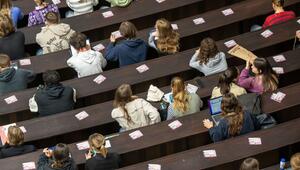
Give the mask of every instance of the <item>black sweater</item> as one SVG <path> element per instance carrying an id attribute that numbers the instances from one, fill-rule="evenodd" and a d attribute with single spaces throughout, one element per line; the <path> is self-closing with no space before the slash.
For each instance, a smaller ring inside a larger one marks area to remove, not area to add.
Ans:
<path id="1" fill-rule="evenodd" d="M 25 57 L 25 49 L 24 45 L 25 41 L 25 37 L 23 33 L 18 31 L 10 34 L 5 37 L 0 38 L 0 53 L 8 54 L 7 55 L 11 58 L 9 59 L 13 60 L 19 59 Z"/>
<path id="2" fill-rule="evenodd" d="M 87 160 L 85 166 L 85 170 L 113 170 L 119 168 L 120 160 L 119 155 L 115 153 L 108 153 L 105 159 L 101 154 L 95 154 L 97 155 L 91 158 L 92 159 Z"/>
<path id="3" fill-rule="evenodd" d="M 35 151 L 35 147 L 32 145 L 25 145 L 15 146 L 11 146 L 7 144 L 6 144 L 1 148 L 0 149 L 0 158 L 4 158 L 14 156 L 23 154 Z"/>

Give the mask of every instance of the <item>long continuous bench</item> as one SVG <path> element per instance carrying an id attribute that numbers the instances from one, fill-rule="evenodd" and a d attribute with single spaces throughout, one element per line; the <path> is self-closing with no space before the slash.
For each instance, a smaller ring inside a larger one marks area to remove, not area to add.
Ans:
<path id="1" fill-rule="evenodd" d="M 168 154 L 168 150 L 163 150 L 169 147 L 166 146 L 169 143 L 170 152 L 176 152 L 175 150 L 186 149 L 187 145 L 192 145 L 189 147 L 195 147 L 205 145 L 211 143 L 207 129 L 203 127 L 202 120 L 209 117 L 209 110 L 205 110 L 197 113 L 179 118 L 177 119 L 184 125 L 174 131 L 169 128 L 168 126 L 173 120 L 163 122 L 138 129 L 145 135 L 142 138 L 135 140 L 130 139 L 129 135 L 133 130 L 126 132 L 120 133 L 120 135 L 110 139 L 111 146 L 110 151 L 116 152 L 121 154 L 124 166 L 125 165 L 151 159 L 155 157 L 165 155 L 163 154 Z M 277 90 L 287 94 L 286 98 L 280 103 L 270 100 L 271 93 L 262 94 L 263 111 L 266 113 L 272 113 L 273 116 L 277 114 L 273 112 L 278 112 L 283 117 L 285 117 L 285 121 L 290 120 L 287 117 L 291 116 L 293 120 L 293 116 L 299 117 L 299 114 L 292 114 L 298 112 L 290 112 L 300 108 L 300 102 L 298 99 L 300 92 L 300 82 Z M 17 169 L 21 164 L 23 162 L 32 161 L 36 161 L 39 155 L 43 151 L 39 150 L 38 151 L 28 154 L 0 160 L 0 163 L 5 162 L 1 168 L 5 169 L 9 169 L 9 167 Z M 83 150 L 79 151 L 76 146 L 76 143 L 70 144 L 69 145 L 72 155 L 78 165 L 83 164 L 85 161 L 84 155 L 85 151 Z M 45 124 L 38 129 L 45 129 L 45 133 L 50 125 Z M 78 122 L 78 126 L 83 125 L 88 118 Z M 8 165 L 7 162 L 15 162 L 13 165 Z M 267 144 L 264 137 L 262 139 L 264 144 Z M 255 137 L 256 132 L 249 135 Z M 280 139 L 285 140 L 281 133 Z M 289 138 L 288 142 L 292 142 L 291 138 Z M 278 125 L 276 129 L 283 125 Z M 259 133 L 264 133 L 264 131 L 260 131 Z M 215 164 L 206 164 L 211 166 Z M 288 132 L 285 130 L 287 134 L 292 132 Z M 67 123 L 62 125 L 67 126 Z M 219 149 L 215 147 L 218 151 L 219 154 Z M 224 146 L 228 146 L 225 143 Z M 273 146 L 272 144 L 267 146 Z M 174 150 L 172 151 L 172 146 Z M 68 122 L 70 122 L 69 118 Z"/>
<path id="2" fill-rule="evenodd" d="M 236 137 L 217 143 L 199 147 L 191 150 L 157 159 L 123 168 L 120 169 L 129 170 L 134 170 L 147 169 L 149 163 L 154 164 L 160 164 L 162 167 L 162 169 L 169 170 L 194 169 L 222 169 L 226 170 L 239 169 L 239 166 L 242 160 L 248 157 L 253 156 L 257 156 L 260 163 L 260 167 L 262 168 L 278 162 L 280 158 L 280 149 L 285 148 L 291 149 L 296 148 L 296 150 L 300 151 L 297 147 L 300 143 L 300 135 L 298 130 L 300 119 L 298 118 L 269 129 L 262 130 L 238 137 Z M 260 137 L 262 141 L 262 145 L 250 146 L 247 139 L 253 137 Z M 217 157 L 213 158 L 205 158 L 203 154 L 203 150 L 212 150 L 210 149 L 216 150 Z M 276 168 L 279 169 L 279 166 Z M 298 113 L 299 116 L 299 110 Z"/>
<path id="3" fill-rule="evenodd" d="M 156 80 L 160 78 L 189 71 L 190 69 L 187 63 L 179 63 L 175 60 L 171 60 L 176 56 L 187 57 L 193 55 L 195 49 L 191 49 L 171 56 L 167 56 L 160 58 L 151 61 L 151 63 L 157 62 L 157 65 L 150 65 L 150 70 L 145 73 L 141 74 L 138 73 L 135 68 L 141 64 L 150 62 L 148 61 L 137 64 L 135 64 L 125 67 L 104 72 L 103 75 L 107 78 L 103 83 L 99 85 L 93 82 L 93 79 L 97 76 L 91 76 L 79 79 L 75 79 L 62 82 L 66 85 L 70 85 L 78 90 L 78 99 L 85 99 L 88 97 L 93 100 L 90 104 L 100 101 L 111 100 L 113 97 L 113 92 L 121 83 L 129 83 L 134 87 L 139 85 L 140 90 L 135 89 L 139 92 L 146 90 L 145 85 L 148 82 Z M 286 23 L 272 27 L 271 29 L 274 33 L 274 35 L 266 39 L 260 35 L 261 31 L 243 34 L 239 36 L 236 36 L 226 40 L 218 41 L 218 45 L 221 51 L 226 51 L 229 49 L 223 43 L 233 38 L 238 43 L 247 48 L 253 51 L 262 50 L 263 53 L 266 53 L 268 47 L 291 40 L 294 36 L 296 30 L 300 28 L 300 24 L 297 23 L 295 19 Z M 0 108 L 0 115 L 6 115 L 6 114 L 28 110 L 28 99 L 35 93 L 35 88 L 13 93 L 11 93 L 0 97 L 0 104 L 4 106 Z M 18 99 L 16 103 L 9 105 L 5 103 L 4 99 L 14 94 Z M 157 67 L 158 64 L 168 65 L 170 67 Z M 229 62 L 234 59 L 229 56 Z M 280 50 L 280 46 L 276 50 Z M 271 53 L 271 51 L 267 52 Z"/>

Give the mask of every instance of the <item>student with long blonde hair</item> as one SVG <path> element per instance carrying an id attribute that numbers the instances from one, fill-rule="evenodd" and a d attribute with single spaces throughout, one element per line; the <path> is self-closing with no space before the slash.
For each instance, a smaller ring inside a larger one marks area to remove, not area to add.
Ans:
<path id="1" fill-rule="evenodd" d="M 260 125 L 255 116 L 254 118 L 250 113 L 246 112 L 244 112 L 242 107 L 238 101 L 238 100 L 232 93 L 228 93 L 224 95 L 223 94 L 221 105 L 222 115 L 223 117 L 218 124 L 214 126 L 212 121 L 211 121 L 207 119 L 203 120 L 204 127 L 205 127 L 210 130 L 209 131 L 212 140 L 215 142 L 227 139 L 228 138 L 251 132 L 255 130 L 260 129 Z"/>
<path id="2" fill-rule="evenodd" d="M 187 92 L 185 88 L 184 81 L 179 77 L 174 77 L 171 82 L 171 86 L 173 99 L 173 103 L 170 103 L 170 104 L 168 108 L 168 114 L 167 118 L 168 120 L 174 118 L 180 117 L 186 115 L 194 113 L 199 112 L 201 107 L 203 106 L 203 102 L 197 94 L 189 93 Z"/>
<path id="3" fill-rule="evenodd" d="M 18 20 L 19 21 L 23 19 L 23 14 L 20 8 L 16 7 L 13 6 L 11 2 L 11 0 L 0 0 L 0 12 L 4 14 L 6 14 L 12 19 L 14 27 L 17 27 Z"/>
<path id="4" fill-rule="evenodd" d="M 290 170 L 300 170 L 300 153 L 294 153 L 296 154 L 292 155 L 291 160 L 290 158 L 291 169 L 287 169 Z"/>
<path id="5" fill-rule="evenodd" d="M 252 66 L 250 62 L 251 61 L 248 61 L 245 68 L 243 69 L 238 78 L 238 85 L 245 88 L 247 90 L 251 92 L 260 93 L 260 94 L 264 92 L 273 91 L 277 89 L 278 85 L 279 82 L 276 74 L 271 67 L 268 61 L 264 58 L 256 58 L 253 62 Z M 255 76 L 251 76 L 249 75 L 250 69 L 250 67 Z"/>
<path id="6" fill-rule="evenodd" d="M 105 147 L 105 137 L 102 135 L 98 133 L 93 133 L 95 134 L 90 135 L 88 141 L 90 147 L 88 152 L 86 155 L 86 160 L 85 169 L 88 170 L 99 170 L 97 169 L 106 170 L 110 170 L 119 168 L 120 160 L 119 155 L 115 153 L 109 153 Z"/>
<path id="7" fill-rule="evenodd" d="M 151 105 L 150 103 L 143 99 L 132 95 L 132 91 L 130 85 L 128 84 L 123 84 L 116 90 L 114 102 L 114 106 L 115 108 L 113 109 L 111 114 L 114 119 L 118 122 L 122 129 L 120 130 L 128 130 L 138 128 L 144 126 L 150 125 L 161 121 L 160 116 L 156 108 Z"/>
<path id="8" fill-rule="evenodd" d="M 155 30 L 154 32 L 150 32 L 150 35 L 148 41 L 149 46 L 153 47 L 154 48 L 161 54 L 173 54 L 179 51 L 179 34 L 175 31 L 173 29 L 169 21 L 165 19 L 159 19 L 158 21 L 157 19 L 155 26 Z"/>

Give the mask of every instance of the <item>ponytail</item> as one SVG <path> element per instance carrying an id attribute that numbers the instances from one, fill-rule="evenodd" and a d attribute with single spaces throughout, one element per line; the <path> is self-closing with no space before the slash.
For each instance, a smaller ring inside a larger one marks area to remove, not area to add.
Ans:
<path id="1" fill-rule="evenodd" d="M 224 72 L 220 75 L 218 85 L 219 89 L 220 87 L 220 92 L 222 95 L 226 94 L 230 92 L 231 84 L 232 83 L 234 82 L 234 79 L 236 79 L 238 75 L 238 71 L 236 67 L 231 67 L 229 68 Z"/>

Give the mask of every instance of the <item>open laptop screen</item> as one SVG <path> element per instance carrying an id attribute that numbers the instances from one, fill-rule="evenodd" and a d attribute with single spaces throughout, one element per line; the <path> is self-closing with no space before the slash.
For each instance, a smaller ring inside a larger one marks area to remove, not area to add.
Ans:
<path id="1" fill-rule="evenodd" d="M 222 97 L 218 97 L 216 98 L 210 99 L 209 98 L 208 103 L 210 110 L 211 115 L 215 115 L 221 113 L 221 105 Z"/>

